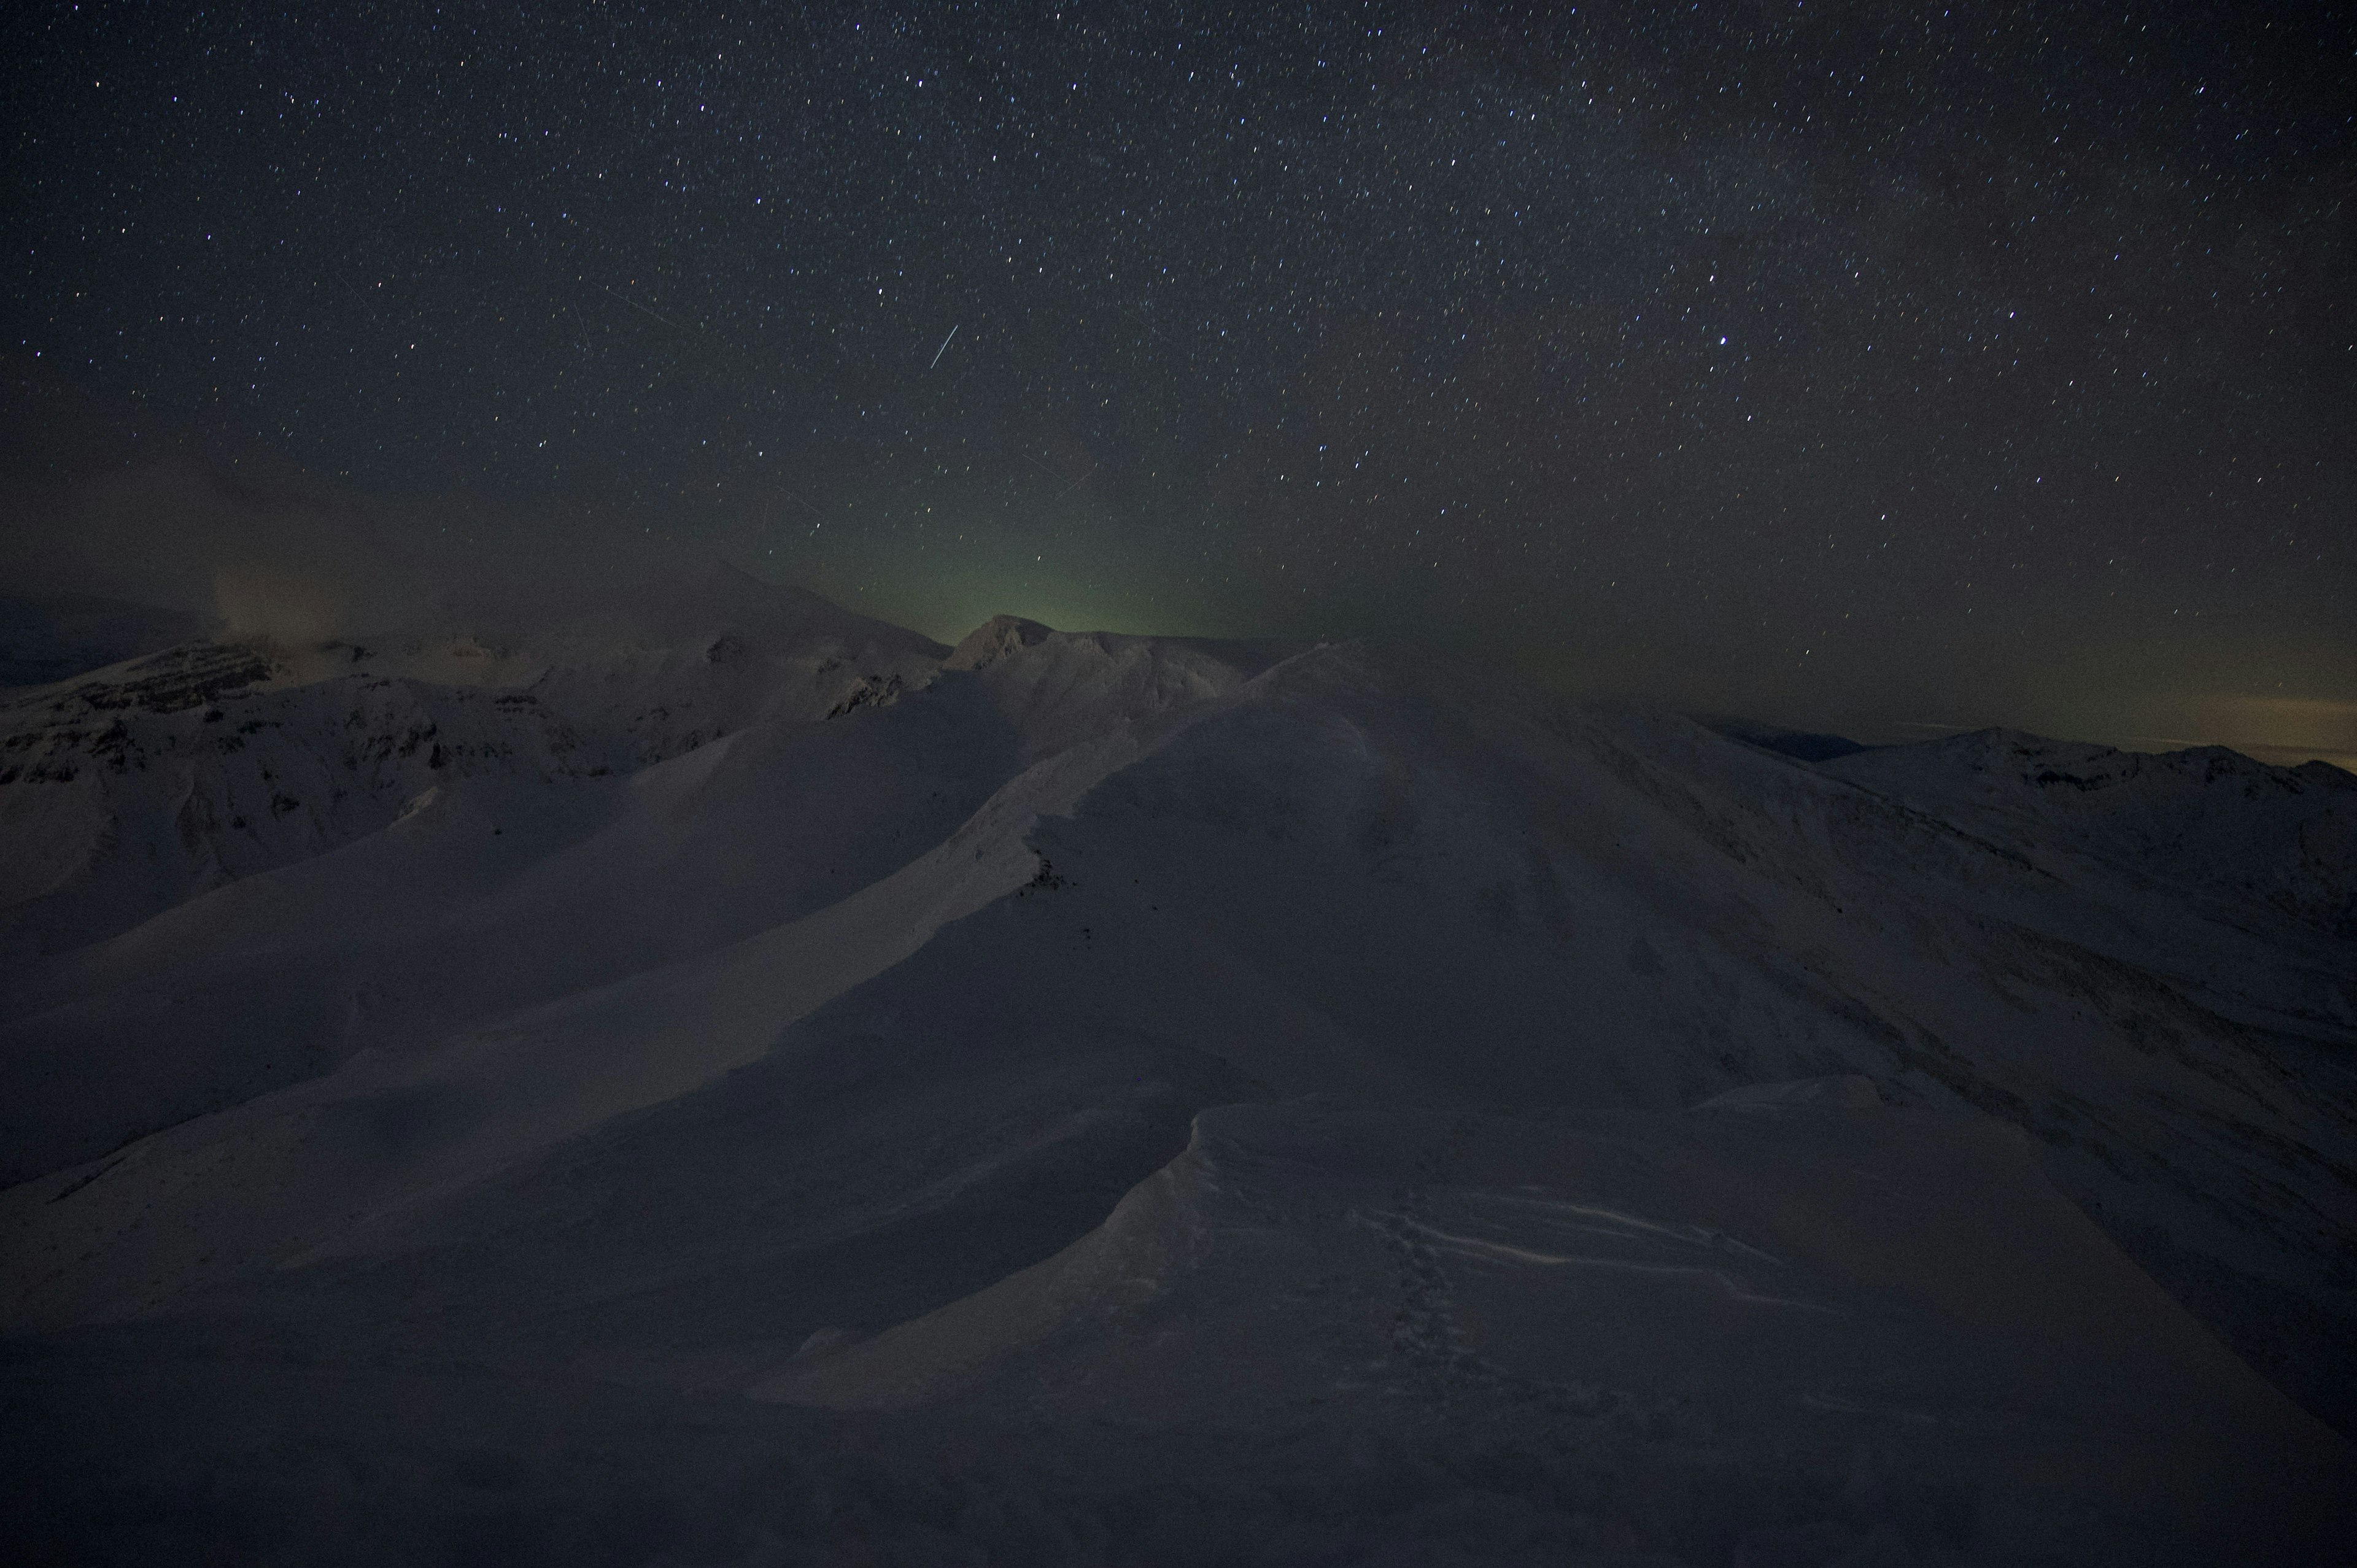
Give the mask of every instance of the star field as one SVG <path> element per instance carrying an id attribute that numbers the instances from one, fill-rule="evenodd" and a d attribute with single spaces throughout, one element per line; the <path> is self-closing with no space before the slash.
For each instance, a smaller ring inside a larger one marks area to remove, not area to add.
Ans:
<path id="1" fill-rule="evenodd" d="M 2357 26 L 2336 6 L 1842 5 L 1780 3 L 1643 8 L 1518 5 L 622 6 L 27 7 L 11 78 L 7 340 L 91 392 L 220 421 L 338 483 L 371 495 L 477 494 L 599 538 L 624 533 L 743 563 L 948 636 L 996 610 L 1143 630 L 1413 633 L 1499 651 L 1546 674 L 1892 723 L 2025 722 L 2125 735 L 2169 725 L 2357 725 L 2351 538 L 2357 533 Z"/>

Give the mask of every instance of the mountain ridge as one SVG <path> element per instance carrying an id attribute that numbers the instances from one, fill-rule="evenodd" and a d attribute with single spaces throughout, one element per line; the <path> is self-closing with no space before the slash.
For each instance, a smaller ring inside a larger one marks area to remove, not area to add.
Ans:
<path id="1" fill-rule="evenodd" d="M 1768 1116 L 1802 1158 L 1870 1105 L 1723 1110 L 1750 1087 L 1847 1075 L 1904 1126 L 2007 1128 L 2022 1165 L 1958 1165 L 1957 1190 L 2029 1180 L 2089 1227 L 2070 1247 L 2113 1280 L 2149 1277 L 2276 1390 L 2344 1432 L 2357 1423 L 2357 1294 L 2346 1278 L 2357 1177 L 2357 950 L 2285 889 L 2286 844 L 2319 859 L 2329 892 L 2344 791 L 2329 779 L 2206 756 L 2153 761 L 2003 734 L 1806 759 L 1657 706 L 1570 700 L 1466 661 L 1376 643 L 1259 644 L 1071 633 L 998 617 L 953 649 L 861 628 L 783 597 L 780 621 L 662 610 L 676 645 L 538 668 L 530 638 L 488 637 L 479 666 L 530 683 L 392 682 L 454 746 L 461 721 L 521 688 L 581 727 L 573 747 L 399 758 L 350 832 L 25 961 L 0 990 L 0 1143 L 15 1165 L 0 1202 L 0 1326 L 18 1338 L 292 1331 L 371 1366 L 456 1356 L 505 1376 L 594 1377 L 716 1400 L 836 1379 L 1091 1240 L 1223 1116 L 1467 1128 L 1532 1151 L 1615 1117 L 1631 1146 L 1677 1148 L 1712 1116 Z M 1361 1258 L 1355 1300 L 1396 1289 L 1415 1333 L 1367 1342 L 1424 1401 L 1504 1400 L 1518 1383 L 1427 1380 L 1428 1271 L 1505 1314 L 1577 1315 L 1577 1295 L 1493 1294 L 1517 1247 L 1419 1209 L 1399 1280 Z M 222 713 L 274 717 L 248 744 L 284 779 L 291 732 L 342 723 L 339 703 L 267 707 L 358 679 L 296 670 L 219 693 Z M 1827 1456 L 1894 1418 L 1852 1392 L 1811 1413 L 1734 1373 L 1745 1454 L 1784 1422 L 1830 1423 Z M 2208 1454 L 2190 1391 L 2154 1420 L 2156 1465 Z M 1658 1349 L 1631 1351 L 1633 1410 L 1676 1382 Z M 1524 1433 L 1619 1430 L 1575 1399 Z M 1995 1495 L 2023 1484 L 1984 1449 L 1960 1472 Z M 1671 1229 L 1720 1223 L 1665 1188 L 1651 1200 Z M 2234 1418 L 2292 1431 L 2250 1380 Z M 1118 1352 L 1106 1387 L 1163 1376 Z M 58 819 L 0 813 L 0 832 L 50 832 Z M 2097 1413 L 2057 1451 L 2102 1447 Z M 2298 1438 L 2331 1471 L 2346 1443 Z M 2064 1529 L 2064 1557 L 2108 1560 Z M 1254 1262 L 1219 1291 L 1262 1291 Z M 1948 1355 L 1910 1326 L 1908 1357 Z M 1701 1464 L 1674 1420 L 1659 1440 Z"/>

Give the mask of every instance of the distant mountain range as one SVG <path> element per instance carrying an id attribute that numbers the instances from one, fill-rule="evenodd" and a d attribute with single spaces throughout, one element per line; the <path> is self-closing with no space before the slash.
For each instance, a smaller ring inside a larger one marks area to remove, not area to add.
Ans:
<path id="1" fill-rule="evenodd" d="M 136 1561 L 238 1530 L 269 1555 L 436 1561 L 471 1519 L 522 1560 L 1383 1562 L 2326 1561 L 2357 1484 L 2357 777 L 2204 749 L 2149 757 L 1996 730 L 1895 747 L 1552 694 L 1481 666 L 1403 646 L 1222 642 L 1065 632 L 1000 617 L 953 649 L 725 568 L 593 609 L 408 628 L 302 649 L 186 640 L 0 697 L 0 1280 L 11 1498 L 62 1554 Z M 583 1531 L 582 1498 L 612 1495 L 637 1522 Z"/>
<path id="2" fill-rule="evenodd" d="M 201 617 L 145 605 L 86 596 L 0 596 L 0 688 L 53 683 L 199 637 L 206 629 Z"/>

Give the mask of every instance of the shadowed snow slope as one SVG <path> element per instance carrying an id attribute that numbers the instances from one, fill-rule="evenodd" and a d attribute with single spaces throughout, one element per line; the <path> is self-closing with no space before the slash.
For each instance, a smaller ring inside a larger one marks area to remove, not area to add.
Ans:
<path id="1" fill-rule="evenodd" d="M 1049 1261 L 869 1342 L 808 1358 L 758 1390 L 764 1399 L 849 1408 L 963 1404 L 1042 1421 L 1250 1433 L 1317 1419 L 1392 1428 L 1428 1399 L 1488 1402 L 1530 1442 L 1641 1447 L 1655 1464 L 1758 1469 L 1827 1498 L 1858 1484 L 1859 1456 L 1882 1477 L 1940 1476 L 2019 1555 L 2126 1563 L 2321 1560 L 2357 1521 L 2348 1447 L 2228 1354 L 2043 1179 L 2019 1130 L 1982 1117 L 1847 1105 L 1805 1095 L 1720 1101 L 1688 1113 L 1585 1112 L 1546 1125 L 1470 1114 L 1377 1112 L 1326 1100 L 1206 1112 L 1186 1153 L 1125 1198 L 1102 1228 Z"/>
<path id="2" fill-rule="evenodd" d="M 0 802 L 20 896 L 0 1017 L 0 1319 L 23 1366 L 24 1420 L 59 1426 L 102 1360 L 112 1399 L 197 1358 L 223 1369 L 162 1402 L 156 1442 L 206 1452 L 242 1368 L 299 1360 L 273 1398 L 385 1401 L 426 1366 L 602 1411 L 619 1383 L 761 1444 L 804 1442 L 814 1405 L 923 1468 L 944 1433 L 1003 1455 L 1146 1559 L 1135 1477 L 1185 1488 L 1204 1518 L 1255 1519 L 1250 1468 L 1293 1466 L 1300 1498 L 1357 1486 L 1362 1455 L 1265 1447 L 1329 1416 L 1412 1469 L 1476 1428 L 1523 1479 L 1406 1486 L 1445 1514 L 1471 1486 L 1587 1521 L 1532 1528 L 1534 1562 L 1619 1544 L 1692 1561 L 2199 1557 L 2239 1530 L 2298 1561 L 2298 1487 L 2343 1484 L 2357 1408 L 2356 1040 L 2345 776 L 2207 754 L 2144 759 L 2007 735 L 1803 760 L 1647 707 L 1574 703 L 1419 652 L 1078 635 L 1001 617 L 952 650 L 725 572 L 597 626 L 387 636 L 355 651 L 181 650 L 171 698 L 115 700 L 155 671 L 49 689 Z M 262 789 L 328 802 L 305 830 L 215 831 Z M 357 1479 L 339 1552 L 416 1504 Z M 1081 1415 L 1130 1423 L 1098 1453 L 1057 1434 Z M 808 1502 L 812 1541 L 855 1515 Z M 124 1467 L 125 1507 L 166 1508 Z"/>
<path id="3" fill-rule="evenodd" d="M 2340 937 L 2357 940 L 2357 778 L 2319 760 L 2290 768 L 2270 767 L 2220 746 L 2148 756 L 1992 729 L 1915 746 L 1883 748 L 1835 758 L 1827 771 L 1964 821 L 1977 821 L 2029 848 L 2058 843 L 2193 897 L 2263 903 Z"/>

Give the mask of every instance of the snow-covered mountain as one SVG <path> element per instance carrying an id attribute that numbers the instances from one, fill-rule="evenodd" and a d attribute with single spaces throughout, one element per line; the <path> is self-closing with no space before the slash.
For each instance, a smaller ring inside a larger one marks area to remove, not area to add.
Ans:
<path id="1" fill-rule="evenodd" d="M 386 1541 L 481 1501 L 399 1467 L 336 1471 L 336 1517 L 296 1526 L 250 1399 L 391 1423 L 414 1402 L 502 1405 L 519 1541 L 589 1474 L 512 1423 L 649 1457 L 648 1421 L 732 1433 L 703 1473 L 841 1444 L 930 1477 L 995 1454 L 1032 1522 L 915 1505 L 866 1470 L 777 1498 L 667 1480 L 661 1508 L 751 1520 L 785 1555 L 881 1542 L 944 1561 L 1223 1560 L 1163 1551 L 1178 1507 L 1201 1541 L 1281 1524 L 1342 1562 L 1416 1533 L 1491 1541 L 1473 1560 L 1772 1561 L 2216 1561 L 2239 1538 L 2298 1562 L 2357 1476 L 2357 950 L 2349 932 L 2353 780 L 2210 752 L 2147 758 L 2005 734 L 1853 752 L 1631 704 L 1577 703 L 1415 650 L 1131 639 L 996 619 L 952 650 L 726 572 L 588 621 L 444 628 L 299 651 L 196 645 L 15 698 L 1 798 L 11 948 L 0 1019 L 0 1298 L 43 1515 L 74 1539 L 95 1499 L 237 1494 L 241 1527 Z M 70 1411 L 124 1394 L 160 1402 L 146 1449 Z M 402 1428 L 419 1455 L 480 1447 L 454 1413 Z M 1357 1552 L 1349 1522 L 1380 1491 L 1406 1511 Z"/>
<path id="2" fill-rule="evenodd" d="M 943 651 L 927 639 L 720 567 L 698 579 L 638 593 L 598 617 L 594 635 L 564 621 L 500 631 L 454 624 L 293 650 L 264 644 L 188 643 L 59 683 L 0 695 L 0 827 L 11 848 L 0 878 L 0 951 L 57 951 L 115 934 L 216 886 L 331 850 L 397 821 L 423 793 L 453 780 L 484 778 L 539 782 L 625 774 L 763 721 L 806 721 L 882 699 L 929 675 Z"/>
<path id="3" fill-rule="evenodd" d="M 2357 940 L 2357 779 L 2324 761 L 2277 768 L 2217 746 L 2149 756 L 1992 729 L 1912 746 L 1873 749 L 1833 759 L 1829 771 L 1876 790 L 1989 830 L 2026 850 L 2059 846 L 2147 879 L 2173 894 L 2216 901 L 2222 919 L 2233 904 L 2263 903 L 2343 939 Z"/>

